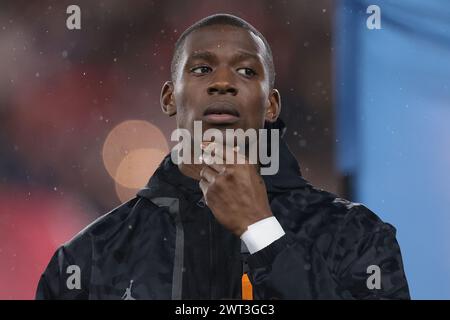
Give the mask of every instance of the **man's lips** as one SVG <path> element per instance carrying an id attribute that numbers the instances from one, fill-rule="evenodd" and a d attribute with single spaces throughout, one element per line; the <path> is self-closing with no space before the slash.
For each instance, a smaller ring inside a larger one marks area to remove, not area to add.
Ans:
<path id="1" fill-rule="evenodd" d="M 225 101 L 221 102 L 217 102 L 208 106 L 205 110 L 203 116 L 203 120 L 208 123 L 213 124 L 232 124 L 238 121 L 240 117 L 239 111 L 237 109 L 233 104 Z"/>
<path id="2" fill-rule="evenodd" d="M 225 114 L 210 114 L 203 117 L 203 120 L 208 123 L 215 124 L 231 124 L 237 122 L 239 119 L 240 118 L 234 115 L 228 114 L 223 113 Z"/>

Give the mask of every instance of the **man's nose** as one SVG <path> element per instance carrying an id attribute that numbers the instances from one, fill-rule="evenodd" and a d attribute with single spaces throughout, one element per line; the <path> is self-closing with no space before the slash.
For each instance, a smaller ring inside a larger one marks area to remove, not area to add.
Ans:
<path id="1" fill-rule="evenodd" d="M 207 91 L 208 95 L 219 94 L 230 94 L 234 96 L 238 93 L 238 91 L 235 85 L 234 86 L 232 78 L 233 76 L 229 71 L 225 70 L 218 70 L 220 69 L 216 70 L 216 75 L 212 83 L 208 86 Z"/>

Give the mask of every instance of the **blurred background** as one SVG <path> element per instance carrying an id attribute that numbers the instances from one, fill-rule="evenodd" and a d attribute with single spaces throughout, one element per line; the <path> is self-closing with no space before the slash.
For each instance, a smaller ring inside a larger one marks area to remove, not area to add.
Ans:
<path id="1" fill-rule="evenodd" d="M 265 35 L 272 47 L 277 75 L 276 84 L 282 95 L 282 116 L 288 128 L 285 138 L 300 164 L 303 175 L 314 185 L 368 206 L 382 218 L 396 227 L 412 297 L 418 299 L 450 299 L 450 59 L 450 2 L 446 0 L 401 0 L 389 1 L 337 0 L 314 0 L 270 1 L 264 0 L 118 1 L 7 1 L 0 2 L 0 299 L 32 299 L 40 276 L 55 249 L 96 218 L 131 198 L 147 181 L 171 146 L 170 135 L 175 126 L 174 119 L 166 117 L 160 110 L 159 95 L 163 81 L 170 79 L 170 61 L 175 40 L 192 23 L 212 13 L 231 13 L 246 19 Z M 70 30 L 66 27 L 67 7 L 73 3 L 81 7 L 81 30 Z M 378 5 L 381 10 L 381 29 L 368 29 L 366 22 L 371 14 L 366 12 L 368 5 Z"/>

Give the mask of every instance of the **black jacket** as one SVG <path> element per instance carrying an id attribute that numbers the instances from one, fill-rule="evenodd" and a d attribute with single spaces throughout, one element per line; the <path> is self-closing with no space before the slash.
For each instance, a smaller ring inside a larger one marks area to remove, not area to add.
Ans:
<path id="1" fill-rule="evenodd" d="M 98 219 L 57 250 L 40 280 L 36 295 L 38 299 L 241 299 L 241 278 L 244 268 L 248 268 L 249 278 L 253 283 L 254 299 L 409 299 L 409 292 L 394 227 L 381 221 L 375 214 L 361 204 L 353 203 L 313 187 L 301 177 L 298 163 L 282 141 L 280 148 L 280 170 L 276 176 L 264 176 L 272 211 L 287 234 L 265 248 L 252 255 L 246 254 L 239 238 L 220 225 L 204 202 L 197 181 L 183 175 L 167 156 L 145 187 L 134 198 Z M 367 282 L 372 273 L 371 265 L 379 266 L 381 289 L 367 287 Z M 74 265 L 79 267 L 80 284 L 74 288 Z"/>

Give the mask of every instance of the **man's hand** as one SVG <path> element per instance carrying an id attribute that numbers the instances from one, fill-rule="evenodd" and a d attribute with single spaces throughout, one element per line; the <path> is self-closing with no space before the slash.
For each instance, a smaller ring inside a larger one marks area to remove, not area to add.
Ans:
<path id="1" fill-rule="evenodd" d="M 262 219 L 272 216 L 265 185 L 263 179 L 258 173 L 256 164 L 249 164 L 246 158 L 233 149 L 235 157 L 239 157 L 246 163 L 242 164 L 208 164 L 204 166 L 200 173 L 201 180 L 199 184 L 207 204 L 212 211 L 218 221 L 224 226 L 239 237 L 246 231 L 248 226 Z M 222 146 L 215 146 L 214 151 L 215 157 L 221 157 L 225 163 L 225 158 L 222 151 Z M 206 163 L 211 154 L 206 152 L 205 148 L 210 150 L 211 145 L 206 148 L 206 144 L 202 144 L 202 148 L 205 152 L 203 157 Z"/>

